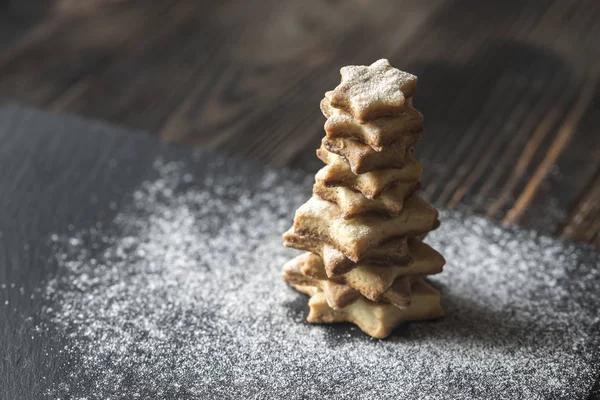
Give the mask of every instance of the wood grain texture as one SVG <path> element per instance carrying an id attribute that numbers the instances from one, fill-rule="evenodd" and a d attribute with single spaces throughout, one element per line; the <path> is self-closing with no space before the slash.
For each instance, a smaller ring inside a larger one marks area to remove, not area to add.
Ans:
<path id="1" fill-rule="evenodd" d="M 600 84 L 600 2 L 593 0 L 516 0 L 483 2 L 475 0 L 388 1 L 356 0 L 262 1 L 255 4 L 239 0 L 215 1 L 163 0 L 155 2 L 124 1 L 93 13 L 33 19 L 23 28 L 2 27 L 11 31 L 0 55 L 0 100 L 15 100 L 54 111 L 65 111 L 153 132 L 166 140 L 209 149 L 217 149 L 267 163 L 314 172 L 322 165 L 313 154 L 323 135 L 324 119 L 317 106 L 324 92 L 338 85 L 340 66 L 388 57 L 394 65 L 420 76 L 415 105 L 426 115 L 426 133 L 415 150 L 424 167 L 423 195 L 439 207 L 462 207 L 509 224 L 519 224 L 596 245 L 600 245 L 600 194 L 598 172 L 600 168 Z"/>

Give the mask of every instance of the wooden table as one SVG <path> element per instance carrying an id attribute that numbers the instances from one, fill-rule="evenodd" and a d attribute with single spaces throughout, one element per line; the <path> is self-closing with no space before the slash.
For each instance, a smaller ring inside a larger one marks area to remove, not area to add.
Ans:
<path id="1" fill-rule="evenodd" d="M 426 133 L 415 150 L 424 167 L 423 194 L 439 207 L 463 208 L 508 223 L 517 223 L 600 247 L 600 1 L 522 0 L 499 1 L 401 0 L 213 1 L 180 0 L 176 1 L 129 1 L 87 14 L 46 11 L 21 14 L 15 20 L 15 5 L 2 15 L 0 50 L 0 96 L 3 101 L 16 101 L 59 112 L 68 112 L 148 131 L 170 141 L 229 152 L 267 163 L 315 172 L 320 164 L 313 153 L 323 135 L 324 118 L 317 107 L 324 92 L 336 86 L 341 65 L 366 64 L 384 56 L 400 68 L 417 74 L 420 80 L 415 105 L 426 115 Z"/>

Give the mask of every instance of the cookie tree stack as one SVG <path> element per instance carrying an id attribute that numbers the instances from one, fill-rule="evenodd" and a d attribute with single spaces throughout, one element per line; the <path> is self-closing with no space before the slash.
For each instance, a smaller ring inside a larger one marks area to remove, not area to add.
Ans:
<path id="1" fill-rule="evenodd" d="M 438 213 L 417 194 L 420 186 L 421 167 L 412 154 L 412 147 L 422 135 L 422 116 L 412 105 L 412 97 L 416 89 L 417 77 L 392 67 L 387 60 L 382 59 L 369 66 L 349 66 L 341 69 L 342 83 L 334 90 L 326 93 L 320 107 L 327 118 L 325 126 L 326 136 L 316 154 L 327 165 L 317 173 L 312 197 L 296 211 L 293 227 L 284 234 L 285 246 L 308 251 L 284 264 L 283 277 L 288 284 L 310 296 L 308 322 L 317 323 L 352 322 L 369 335 L 380 338 L 387 337 L 397 325 L 407 321 L 435 318 L 442 315 L 439 293 L 423 280 L 425 276 L 441 272 L 445 259 L 421 240 L 424 236 L 439 225 Z"/>

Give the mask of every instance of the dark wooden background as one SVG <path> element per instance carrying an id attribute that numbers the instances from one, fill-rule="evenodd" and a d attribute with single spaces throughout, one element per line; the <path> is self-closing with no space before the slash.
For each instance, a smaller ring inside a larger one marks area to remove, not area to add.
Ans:
<path id="1" fill-rule="evenodd" d="M 0 1 L 0 101 L 17 101 L 52 111 L 73 113 L 151 132 L 165 140 L 229 152 L 264 162 L 314 172 L 321 166 L 314 154 L 322 136 L 324 119 L 318 107 L 324 92 L 337 85 L 341 65 L 370 63 L 385 56 L 396 66 L 420 76 L 415 104 L 426 116 L 426 132 L 416 151 L 425 168 L 423 195 L 439 207 L 462 207 L 507 223 L 515 223 L 600 246 L 600 0 L 455 0 L 326 0 L 106 1 L 110 6 L 72 9 L 67 0 L 59 7 L 51 1 Z"/>

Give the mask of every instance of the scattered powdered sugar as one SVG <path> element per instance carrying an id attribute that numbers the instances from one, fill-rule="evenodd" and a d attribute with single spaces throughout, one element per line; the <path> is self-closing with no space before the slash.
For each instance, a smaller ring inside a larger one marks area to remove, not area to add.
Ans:
<path id="1" fill-rule="evenodd" d="M 272 171 L 260 172 L 250 184 L 247 176 L 222 175 L 219 162 L 193 176 L 184 164 L 158 162 L 159 179 L 143 183 L 109 226 L 92 227 L 69 237 L 53 237 L 60 272 L 45 290 L 49 306 L 45 311 L 43 329 L 56 330 L 68 337 L 66 349 L 72 360 L 66 380 L 50 389 L 48 395 L 55 398 L 101 399 L 108 398 L 412 398 L 416 399 L 485 398 L 585 398 L 598 374 L 600 282 L 599 257 L 570 245 L 526 231 L 507 231 L 482 218 L 442 211 L 442 225 L 427 241 L 447 257 L 445 272 L 431 280 L 441 291 L 447 316 L 441 321 L 409 324 L 384 341 L 369 338 L 352 325 L 318 326 L 306 324 L 307 298 L 287 287 L 279 278 L 282 264 L 298 252 L 282 247 L 281 233 L 290 227 L 295 209 L 308 197 L 311 178 L 303 183 Z"/>

